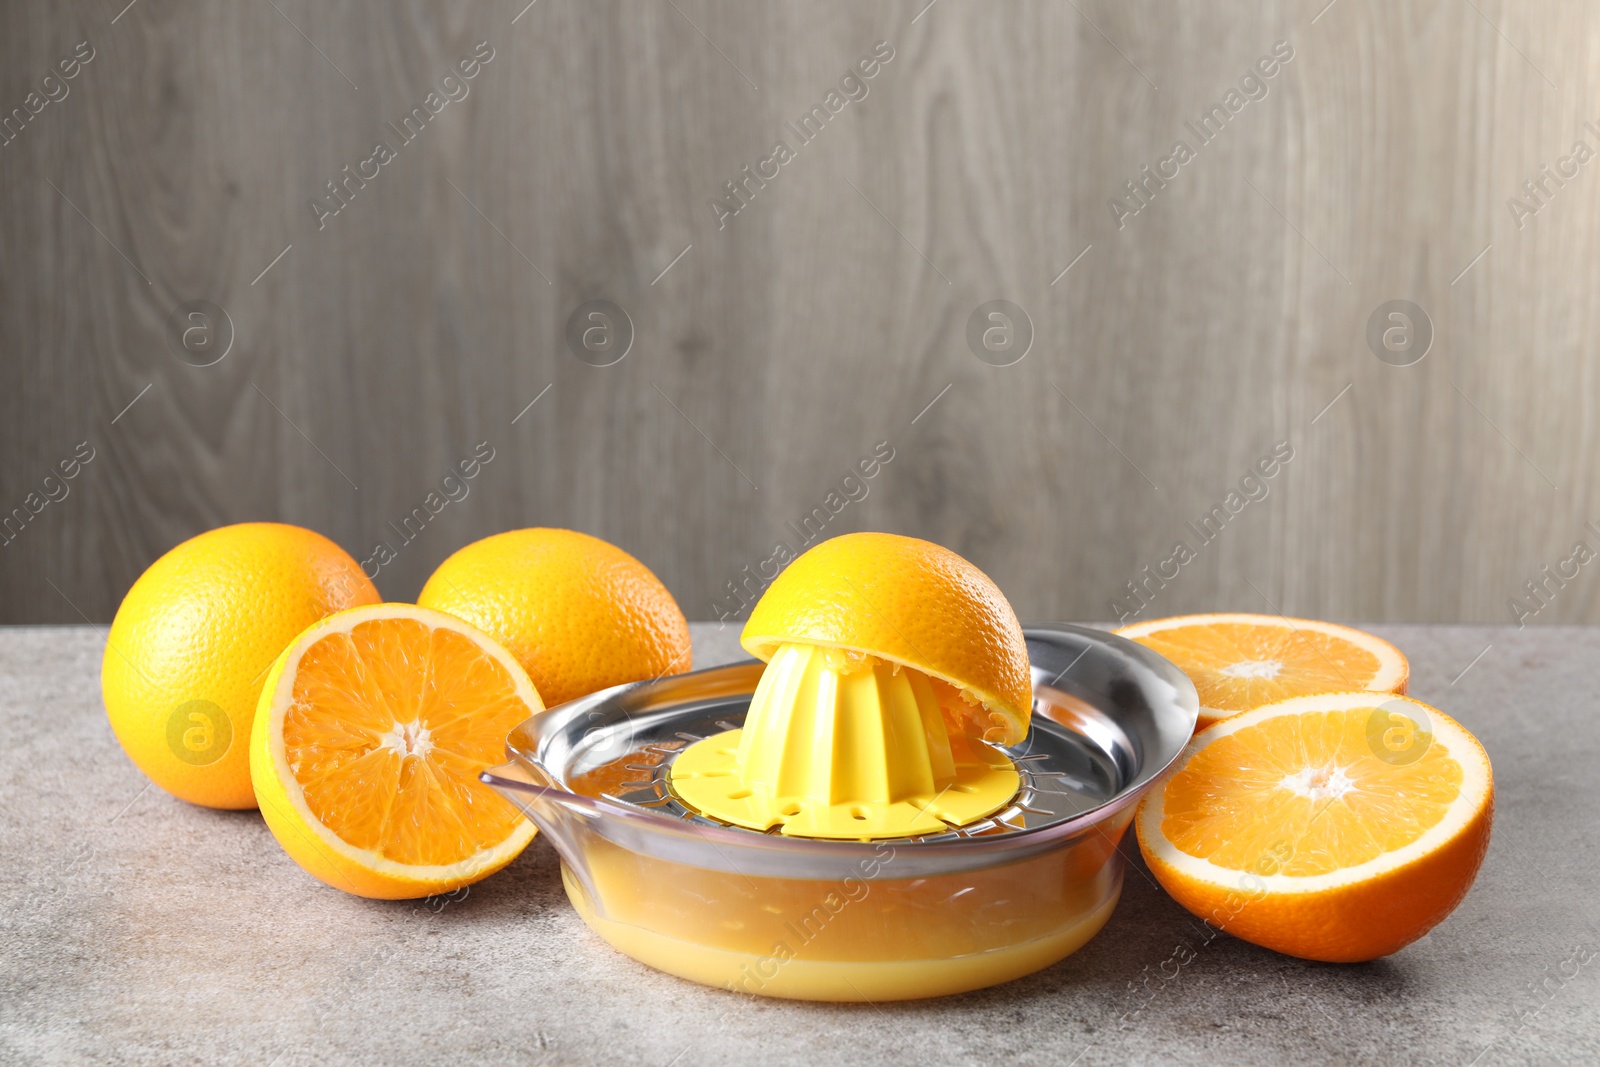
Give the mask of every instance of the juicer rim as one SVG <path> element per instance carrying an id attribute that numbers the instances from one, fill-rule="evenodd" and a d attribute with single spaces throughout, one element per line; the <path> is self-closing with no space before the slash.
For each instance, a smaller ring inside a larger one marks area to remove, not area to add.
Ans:
<path id="1" fill-rule="evenodd" d="M 1090 648 L 1098 645 L 1137 662 L 1149 676 L 1171 688 L 1170 699 L 1149 713 L 1177 716 L 1157 734 L 1165 749 L 1154 758 L 1141 758 L 1139 768 L 1116 792 L 1095 806 L 1053 822 L 994 835 L 942 840 L 891 838 L 860 841 L 816 839 L 755 833 L 746 829 L 691 822 L 621 801 L 578 793 L 565 786 L 565 775 L 554 772 L 539 759 L 513 746 L 513 738 L 535 724 L 570 721 L 627 697 L 687 679 L 724 680 L 728 674 L 749 673 L 751 684 L 736 693 L 752 692 L 761 664 L 755 660 L 745 660 L 650 681 L 628 683 L 570 701 L 525 720 L 507 735 L 508 765 L 483 773 L 482 780 L 504 791 L 545 798 L 589 818 L 608 816 L 636 833 L 660 834 L 698 843 L 749 849 L 781 848 L 789 857 L 808 855 L 838 859 L 875 854 L 884 844 L 913 847 L 919 856 L 931 861 L 943 856 L 968 860 L 999 851 L 1007 861 L 1019 860 L 1095 830 L 1138 802 L 1176 761 L 1192 733 L 1200 705 L 1193 684 L 1176 666 L 1144 646 L 1101 629 L 1066 623 L 1048 622 L 1024 625 L 1024 637 L 1052 647 L 1066 637 L 1085 645 L 1084 651 L 1046 685 L 1054 689 Z M 552 784 L 526 781 L 506 776 L 512 766 Z"/>

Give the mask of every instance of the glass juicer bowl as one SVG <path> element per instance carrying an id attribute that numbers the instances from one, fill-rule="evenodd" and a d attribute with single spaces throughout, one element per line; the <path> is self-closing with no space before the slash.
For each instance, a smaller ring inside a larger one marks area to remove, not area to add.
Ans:
<path id="1" fill-rule="evenodd" d="M 514 729 L 507 741 L 508 762 L 482 776 L 533 821 L 558 851 L 568 898 L 587 924 L 611 945 L 651 967 L 701 983 L 758 995 L 833 1001 L 871 1001 L 941 996 L 1009 981 L 1054 963 L 1082 946 L 1105 925 L 1120 893 L 1125 864 L 1116 848 L 1140 798 L 1183 749 L 1195 726 L 1199 703 L 1191 681 L 1166 660 L 1133 642 L 1082 626 L 1047 624 L 1024 628 L 1035 690 L 1030 732 L 1021 744 L 1002 750 L 1017 764 L 1022 786 L 1009 806 L 976 823 L 929 835 L 866 841 L 817 840 L 735 827 L 700 815 L 680 802 L 667 783 L 670 763 L 688 744 L 741 725 L 764 665 L 753 661 L 604 690 L 533 717 Z"/>

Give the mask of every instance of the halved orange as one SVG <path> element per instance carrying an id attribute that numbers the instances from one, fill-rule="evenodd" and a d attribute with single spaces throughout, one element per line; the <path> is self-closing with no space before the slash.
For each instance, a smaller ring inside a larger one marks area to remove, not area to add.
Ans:
<path id="1" fill-rule="evenodd" d="M 1487 753 L 1470 733 L 1439 710 L 1408 698 L 1361 692 L 1317 694 L 1269 704 L 1218 723 L 1194 736 L 1171 773 L 1141 804 L 1136 821 L 1139 844 L 1152 873 L 1175 899 L 1196 916 L 1244 940 L 1293 956 L 1331 962 L 1367 961 L 1396 951 L 1430 931 L 1460 903 L 1476 876 L 1488 845 L 1493 812 L 1493 779 Z"/>
<path id="2" fill-rule="evenodd" d="M 1117 629 L 1114 633 L 1149 647 L 1178 666 L 1196 686 L 1201 704 L 1196 730 L 1202 729 L 1221 719 L 1268 703 L 1314 693 L 1360 690 L 1404 695 L 1409 679 L 1408 661 L 1395 646 L 1369 633 L 1328 622 L 1271 615 L 1232 613 L 1182 616 L 1158 619 Z"/>
<path id="3" fill-rule="evenodd" d="M 477 777 L 485 768 L 503 761 L 505 737 L 516 724 L 544 709 L 539 694 L 517 661 L 493 639 L 455 617 L 412 605 L 385 603 L 338 612 L 306 629 L 284 651 L 265 681 L 251 736 L 251 777 L 261 812 L 279 843 L 305 870 L 330 885 L 361 896 L 392 899 L 428 896 L 478 881 L 512 861 L 534 836 L 535 828 Z"/>

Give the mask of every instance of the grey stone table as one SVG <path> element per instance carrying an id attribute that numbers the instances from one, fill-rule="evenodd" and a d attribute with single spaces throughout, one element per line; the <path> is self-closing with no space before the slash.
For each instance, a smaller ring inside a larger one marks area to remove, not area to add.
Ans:
<path id="1" fill-rule="evenodd" d="M 282 853 L 256 814 L 193 808 L 148 785 L 113 740 L 98 698 L 101 635 L 89 627 L 0 629 L 0 1063 L 470 1064 L 480 1063 L 700 1065 L 996 1063 L 1591 1063 L 1600 1062 L 1600 920 L 1596 874 L 1600 867 L 1600 629 L 1376 626 L 1412 658 L 1414 696 L 1447 710 L 1480 737 L 1493 760 L 1498 806 L 1492 845 L 1475 889 L 1445 925 L 1393 957 L 1365 965 L 1319 965 L 1280 956 L 1222 935 L 1206 943 L 1199 925 L 1153 885 L 1134 848 L 1122 901 L 1105 930 L 1074 957 L 1017 983 L 962 996 L 907 1004 L 827 1005 L 755 999 L 691 985 L 632 963 L 589 933 L 564 899 L 554 851 L 539 839 L 516 862 L 454 903 L 378 902 L 346 896 L 307 877 Z M 697 666 L 738 658 L 733 627 L 695 626 Z"/>

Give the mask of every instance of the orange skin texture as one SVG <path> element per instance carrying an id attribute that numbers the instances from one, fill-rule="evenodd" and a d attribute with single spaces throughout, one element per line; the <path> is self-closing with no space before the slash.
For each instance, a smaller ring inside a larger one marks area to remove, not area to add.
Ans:
<path id="1" fill-rule="evenodd" d="M 670 592 L 643 563 L 616 546 L 575 530 L 532 528 L 500 533 L 463 547 L 444 561 L 427 581 L 416 603 L 462 618 L 502 643 L 527 671 L 546 706 L 552 707 L 602 689 L 692 669 L 688 622 Z"/>
<path id="2" fill-rule="evenodd" d="M 740 636 L 743 648 L 766 661 L 781 643 L 808 643 L 842 648 L 913 668 L 968 691 L 1006 722 L 1001 744 L 1016 744 L 1025 736 L 1032 703 L 1032 676 L 1021 626 L 1004 594 L 981 570 L 954 552 L 927 541 L 887 533 L 867 532 L 842 535 L 822 542 L 802 554 L 781 573 L 757 603 Z"/>
<path id="3" fill-rule="evenodd" d="M 222 809 L 249 809 L 258 806 L 250 777 L 248 744 L 259 697 L 269 669 L 289 643 L 309 625 L 344 608 L 379 602 L 380 594 L 353 557 L 323 535 L 299 527 L 273 523 L 245 523 L 210 530 L 176 546 L 152 564 L 128 591 L 110 628 L 101 674 L 103 699 L 110 724 L 125 751 L 139 769 L 170 794 L 192 803 Z M 225 751 L 213 761 L 199 764 L 182 760 L 168 737 L 171 720 L 190 701 L 206 701 L 227 716 L 231 738 Z"/>

